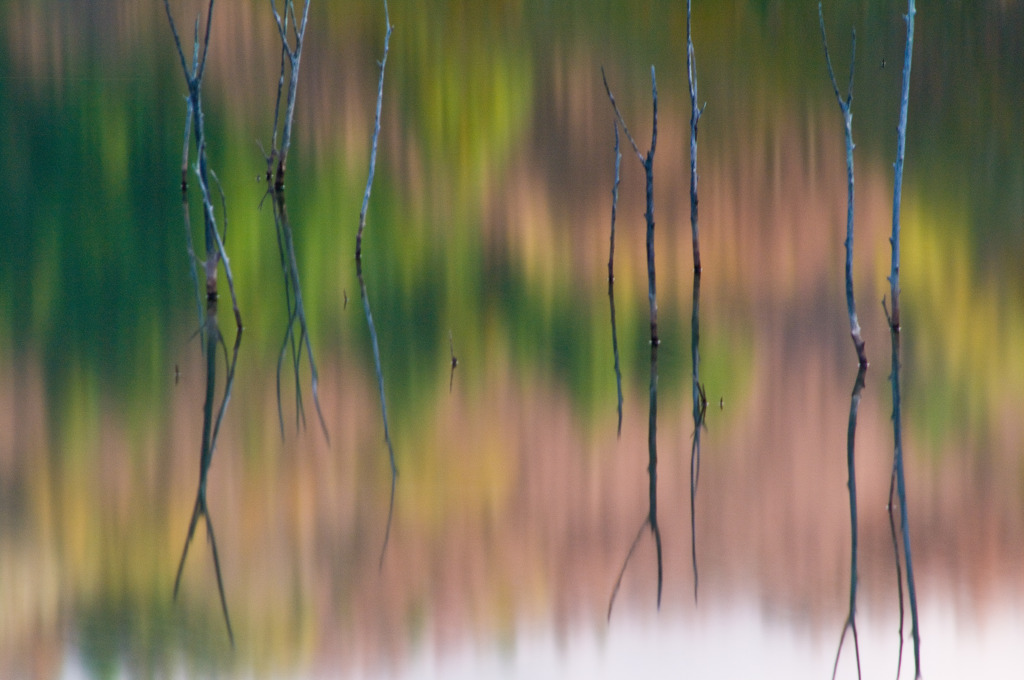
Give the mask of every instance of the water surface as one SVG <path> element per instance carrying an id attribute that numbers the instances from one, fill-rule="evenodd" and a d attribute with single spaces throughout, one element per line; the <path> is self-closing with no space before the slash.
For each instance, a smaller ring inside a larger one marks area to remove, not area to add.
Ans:
<path id="1" fill-rule="evenodd" d="M 353 258 L 384 33 L 383 7 L 366 2 L 313 5 L 303 58 L 287 192 L 329 443 L 315 424 L 306 363 L 301 374 L 307 427 L 296 425 L 294 380 L 284 376 L 282 438 L 274 375 L 288 317 L 270 205 L 260 208 L 263 170 L 279 64 L 276 30 L 265 2 L 217 3 L 204 93 L 209 155 L 228 199 L 228 249 L 245 325 L 233 392 L 206 486 L 236 645 L 228 643 L 207 536 L 200 525 L 174 602 L 171 593 L 199 477 L 205 374 L 185 250 L 179 188 L 185 85 L 161 3 L 0 3 L 0 176 L 8 196 L 0 236 L 0 669 L 3 677 L 626 677 L 829 677 L 849 599 L 850 543 L 845 432 L 856 370 L 843 289 L 846 195 L 841 118 L 826 75 L 814 3 L 699 3 L 693 21 L 703 115 L 700 131 L 701 224 L 700 377 L 708 397 L 696 515 L 700 597 L 694 602 L 690 513 L 692 263 L 689 224 L 689 109 L 681 3 L 393 2 L 378 168 L 364 242 L 363 270 L 378 337 L 398 478 L 390 540 L 381 563 L 391 480 L 370 341 Z M 903 405 L 910 527 L 921 614 L 922 666 L 927 678 L 1003 675 L 1015 668 L 1024 601 L 1023 316 L 1019 254 L 1024 244 L 1022 6 L 991 2 L 918 9 L 903 201 Z M 857 179 L 855 285 L 870 363 L 857 432 L 860 651 L 866 678 L 895 675 L 899 648 L 897 578 L 886 507 L 893 454 L 888 329 L 880 301 L 888 292 L 893 163 L 905 6 L 825 7 L 837 71 L 846 74 L 849 28 L 858 28 L 854 123 Z M 657 487 L 664 574 L 659 609 L 655 542 L 644 534 L 630 560 L 610 620 L 608 599 L 648 508 L 649 341 L 642 167 L 624 153 L 617 221 L 615 307 L 625 400 L 619 437 L 607 283 L 614 117 L 601 82 L 601 66 L 641 147 L 650 141 L 652 63 L 660 92 L 655 194 L 659 313 Z M 178 26 L 189 27 L 202 2 L 174 6 Z M 914 677 L 908 618 L 901 677 Z M 857 675 L 848 639 L 839 676 Z M 229 347 L 234 335 L 222 295 L 221 322 Z"/>

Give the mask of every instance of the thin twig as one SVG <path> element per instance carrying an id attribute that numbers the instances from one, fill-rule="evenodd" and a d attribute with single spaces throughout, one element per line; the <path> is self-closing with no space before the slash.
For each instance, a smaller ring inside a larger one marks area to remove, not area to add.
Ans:
<path id="1" fill-rule="evenodd" d="M 856 309 L 853 284 L 854 208 L 854 167 L 853 152 L 855 147 L 852 137 L 852 112 L 853 84 L 856 47 L 856 30 L 852 30 L 849 82 L 845 99 L 841 96 L 832 66 L 823 16 L 822 6 L 819 1 L 819 20 L 828 73 L 839 108 L 843 117 L 846 154 L 848 206 L 847 215 L 847 232 L 845 244 L 846 254 L 846 299 L 852 338 L 858 357 L 859 364 L 864 366 L 868 363 Z"/>
<path id="2" fill-rule="evenodd" d="M 658 462 L 657 447 L 657 410 L 658 376 L 657 362 L 658 352 L 658 343 L 652 341 L 651 348 L 649 424 L 648 438 L 649 450 L 648 472 L 649 482 L 649 511 L 648 520 L 655 540 L 657 565 L 657 605 L 660 610 L 663 582 L 663 567 L 661 535 L 657 515 L 657 466 Z"/>
<path id="3" fill-rule="evenodd" d="M 697 141 L 698 123 L 706 105 L 699 107 L 697 93 L 698 88 L 694 47 L 692 39 L 691 20 L 691 0 L 687 0 L 687 17 L 686 21 L 687 43 L 687 63 L 691 112 L 690 174 L 691 224 L 693 251 L 694 271 L 700 273 L 702 269 L 699 244 L 698 196 L 697 187 L 698 183 L 697 164 Z"/>
<path id="4" fill-rule="evenodd" d="M 287 156 L 290 146 L 302 49 L 309 13 L 310 0 L 306 0 L 301 25 L 297 20 L 294 10 L 294 0 L 285 0 L 284 8 L 286 17 L 282 19 L 276 7 L 275 0 L 269 0 L 282 42 L 282 74 L 279 80 L 278 95 L 278 106 L 280 102 L 280 95 L 285 55 L 290 66 L 288 92 L 281 144 L 277 159 L 277 168 L 275 186 L 279 189 L 284 186 Z M 290 48 L 289 43 L 287 25 L 289 15 L 292 19 L 295 48 Z M 279 109 L 275 108 L 275 141 Z"/>
<path id="5" fill-rule="evenodd" d="M 643 521 L 627 553 L 615 583 L 610 597 L 607 616 L 608 620 L 610 621 L 614 603 L 621 585 L 628 564 L 643 534 L 643 530 L 649 525 L 649 515 Z"/>
<path id="6" fill-rule="evenodd" d="M 657 138 L 657 116 L 658 102 L 655 69 L 652 64 L 651 71 L 653 111 L 652 137 L 651 144 L 646 156 L 641 153 L 623 118 L 608 83 L 602 66 L 602 79 L 613 109 L 645 171 L 646 197 L 646 208 L 645 217 L 647 225 L 646 236 L 651 336 L 652 344 L 658 344 L 656 287 L 655 278 L 654 217 L 653 164 Z"/>
<path id="7" fill-rule="evenodd" d="M 383 56 L 380 62 L 380 72 L 367 182 L 360 214 L 355 253 L 357 276 L 360 286 L 366 321 L 371 338 L 375 365 L 377 376 L 385 438 L 388 447 L 391 470 L 391 488 L 387 524 L 378 567 L 383 568 L 383 563 L 389 541 L 394 507 L 396 485 L 398 470 L 389 431 L 382 368 L 376 330 L 373 322 L 370 305 L 362 272 L 361 252 L 363 231 L 375 173 L 377 150 L 381 118 L 384 76 L 392 29 L 386 0 L 384 5 L 386 29 Z"/>
<path id="8" fill-rule="evenodd" d="M 699 376 L 699 296 L 702 268 L 699 243 L 697 144 L 698 124 L 704 109 L 698 105 L 698 84 L 695 53 L 692 37 L 691 1 L 687 0 L 687 10 L 686 25 L 688 82 L 691 107 L 690 135 L 690 214 L 694 272 L 691 331 L 692 388 L 694 431 L 691 453 L 691 487 L 690 491 L 692 564 L 694 580 L 694 602 L 698 600 L 699 582 L 696 529 L 696 502 L 701 456 L 701 431 L 704 427 L 707 401 Z"/>
<path id="9" fill-rule="evenodd" d="M 701 275 L 700 269 L 694 269 L 691 325 L 691 348 L 693 412 L 694 432 L 691 450 L 690 483 L 691 537 L 692 564 L 694 580 L 694 601 L 697 602 L 699 581 L 697 551 L 696 524 L 696 500 L 700 474 L 701 452 L 701 432 L 705 427 L 705 420 L 707 400 L 704 389 L 699 380 L 699 306 Z"/>
<path id="10" fill-rule="evenodd" d="M 859 404 L 862 392 L 865 386 L 866 364 L 860 364 L 851 397 L 851 403 L 848 423 L 847 450 L 848 485 L 851 525 L 851 556 L 849 605 L 847 617 L 843 627 L 836 655 L 832 678 L 836 677 L 840 657 L 847 630 L 852 631 L 858 674 L 861 678 L 861 665 L 859 653 L 859 643 L 856 622 L 856 599 L 858 579 L 858 520 L 855 465 L 855 438 Z"/>
<path id="11" fill-rule="evenodd" d="M 217 302 L 215 298 L 208 301 L 205 333 L 206 385 L 201 451 L 200 477 L 194 506 L 185 543 L 177 571 L 173 594 L 176 600 L 188 551 L 200 516 L 205 517 L 208 536 L 211 544 L 219 593 L 229 639 L 234 647 L 233 632 L 230 621 L 214 533 L 206 497 L 208 474 L 211 466 L 220 428 L 231 394 L 242 332 L 240 328 L 236 336 L 232 361 L 228 363 L 225 391 L 215 419 L 213 414 L 215 395 L 217 343 L 223 343 L 216 319 Z"/>
<path id="12" fill-rule="evenodd" d="M 280 395 L 280 377 L 283 360 L 288 348 L 292 349 L 292 365 L 295 382 L 296 402 L 296 418 L 303 426 L 305 421 L 302 403 L 300 368 L 303 346 L 310 365 L 311 387 L 315 407 L 325 440 L 329 443 L 330 438 L 319 400 L 318 391 L 318 373 L 305 314 L 298 268 L 290 223 L 287 213 L 284 188 L 274 186 L 273 191 L 274 213 L 282 271 L 284 276 L 288 322 L 277 365 L 277 383 L 279 420 L 283 439 L 284 433 L 283 416 Z M 296 321 L 300 331 L 297 340 L 295 334 Z"/>
<path id="13" fill-rule="evenodd" d="M 614 263 L 616 215 L 618 195 L 620 180 L 620 168 L 622 155 L 619 146 L 618 121 L 613 121 L 614 136 L 615 170 L 614 183 L 612 193 L 613 198 L 611 216 L 610 254 L 608 265 L 608 291 L 610 304 L 611 324 L 613 347 L 614 365 L 617 388 L 617 436 L 621 437 L 623 410 L 623 393 L 615 314 L 614 291 Z"/>
<path id="14" fill-rule="evenodd" d="M 644 156 L 640 151 L 627 126 L 622 115 L 617 106 L 616 101 L 609 87 L 603 65 L 601 70 L 604 87 L 613 107 L 613 109 L 633 149 L 642 164 L 644 161 Z"/>
<path id="15" fill-rule="evenodd" d="M 361 260 L 357 260 L 357 274 L 365 316 L 370 334 L 374 361 L 378 385 L 384 431 L 385 441 L 388 448 L 391 471 L 391 487 L 388 516 L 385 535 L 380 557 L 380 565 L 382 566 L 389 540 L 394 504 L 395 493 L 398 470 L 389 431 L 383 376 L 378 340 L 371 312 L 369 300 L 363 276 Z"/>
<path id="16" fill-rule="evenodd" d="M 384 0 L 385 20 L 387 29 L 385 35 L 383 56 L 380 62 L 380 71 L 373 133 L 372 138 L 368 177 L 360 214 L 356 243 L 355 256 L 357 261 L 361 259 L 362 245 L 362 238 L 366 220 L 366 216 L 375 172 L 378 142 L 380 130 L 384 77 L 389 48 L 389 42 L 393 27 L 390 22 L 386 0 Z"/>

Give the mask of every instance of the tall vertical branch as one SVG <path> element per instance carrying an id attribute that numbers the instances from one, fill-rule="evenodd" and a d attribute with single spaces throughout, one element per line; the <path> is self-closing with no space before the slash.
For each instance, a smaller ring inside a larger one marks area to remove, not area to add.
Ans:
<path id="1" fill-rule="evenodd" d="M 649 512 L 640 530 L 649 525 L 654 538 L 657 556 L 658 584 L 657 601 L 660 609 L 663 579 L 662 544 L 657 515 L 657 387 L 658 383 L 657 360 L 658 337 L 655 268 L 653 165 L 657 139 L 657 91 L 655 69 L 652 64 L 651 72 L 653 115 L 651 146 L 646 154 L 641 153 L 624 120 L 611 91 L 603 67 L 602 72 L 603 83 L 616 116 L 645 172 L 646 198 L 646 236 L 651 338 L 650 399 L 648 441 L 649 461 L 648 465 L 649 485 Z M 639 533 L 627 556 L 613 591 L 609 605 L 609 617 L 625 569 L 639 539 Z M 608 270 L 611 275 L 611 262 Z"/>
<path id="2" fill-rule="evenodd" d="M 651 339 L 652 344 L 658 344 L 655 262 L 655 249 L 654 232 L 655 226 L 654 207 L 653 165 L 657 139 L 657 90 L 654 65 L 651 69 L 653 117 L 651 145 L 646 155 L 641 153 L 624 120 L 608 84 L 603 68 L 602 73 L 603 83 L 616 115 L 645 171 L 646 189 L 646 239 L 648 274 L 648 286 L 650 313 Z"/>
<path id="3" fill-rule="evenodd" d="M 890 241 L 892 252 L 891 272 L 889 277 L 892 311 L 887 313 L 892 343 L 892 368 L 891 379 L 893 396 L 894 452 L 893 473 L 895 477 L 900 505 L 900 520 L 911 614 L 911 634 L 914 646 L 915 668 L 916 677 L 921 677 L 920 658 L 920 636 L 915 583 L 910 543 L 902 439 L 900 380 L 900 338 L 901 324 L 899 294 L 900 214 L 911 69 L 916 8 L 914 0 L 908 0 L 908 10 L 905 16 L 907 32 L 902 78 L 902 85 L 897 136 L 897 155 L 895 163 L 892 235 Z"/>
<path id="4" fill-rule="evenodd" d="M 394 507 L 395 494 L 398 471 L 393 448 L 389 433 L 383 377 L 378 341 L 362 271 L 362 239 L 375 171 L 382 106 L 384 76 L 392 29 L 386 0 L 384 5 L 386 29 L 383 56 L 379 63 L 380 67 L 374 126 L 372 138 L 367 182 L 360 214 L 355 253 L 357 272 L 367 325 L 370 334 L 378 385 L 385 439 L 388 448 L 391 471 L 391 486 L 387 524 L 380 557 L 380 566 L 382 566 L 389 540 Z M 452 351 L 453 358 L 452 362 L 453 368 L 456 362 Z"/>
<path id="5" fill-rule="evenodd" d="M 855 462 L 855 440 L 858 408 L 865 382 L 865 375 L 868 364 L 855 305 L 852 268 L 854 237 L 854 174 L 853 153 L 855 146 L 852 139 L 852 106 L 856 45 L 856 31 L 852 30 L 849 80 L 845 99 L 840 93 L 831 61 L 821 2 L 819 2 L 819 24 L 829 78 L 843 119 L 846 155 L 848 205 L 847 218 L 845 282 L 847 307 L 852 338 L 858 358 L 859 368 L 852 393 L 847 435 L 847 459 L 851 533 L 850 581 L 848 614 L 843 626 L 833 670 L 833 678 L 836 674 L 847 630 L 852 632 L 858 677 L 862 677 L 858 635 L 856 624 L 856 601 L 858 577 L 858 523 Z"/>
<path id="6" fill-rule="evenodd" d="M 243 328 L 228 257 L 221 234 L 217 227 L 209 180 L 210 176 L 218 180 L 207 160 L 205 131 L 201 95 L 202 80 L 205 70 L 211 31 L 214 0 L 209 2 L 200 57 L 199 18 L 195 21 L 191 66 L 187 62 L 168 2 L 164 0 L 165 9 L 188 89 L 181 172 L 181 187 L 187 250 L 190 261 L 190 270 L 196 291 L 206 365 L 206 386 L 199 483 L 185 543 L 177 571 L 173 594 L 176 600 L 188 551 L 200 517 L 204 518 L 211 547 L 221 606 L 230 642 L 234 642 L 213 526 L 207 502 L 207 481 L 223 417 L 230 399 Z M 225 391 L 214 418 L 217 345 L 224 343 L 217 322 L 218 289 L 217 283 L 219 264 L 222 264 L 229 287 L 237 329 L 232 360 L 227 360 Z M 201 193 L 206 251 L 203 266 L 206 278 L 206 320 L 203 324 L 195 253 L 193 246 L 188 195 L 189 137 L 194 130 L 197 160 L 194 167 Z M 220 189 L 221 206 L 225 236 L 227 229 L 226 202 Z"/>
<path id="7" fill-rule="evenodd" d="M 690 138 L 690 214 L 694 270 L 691 324 L 691 339 L 692 389 L 694 432 L 691 450 L 691 482 L 690 486 L 691 524 L 691 546 L 694 581 L 694 598 L 696 603 L 698 595 L 698 570 L 696 528 L 696 498 L 699 476 L 701 449 L 701 432 L 703 428 L 707 402 L 699 375 L 699 296 L 702 267 L 699 244 L 697 148 L 698 123 L 705 107 L 698 106 L 698 86 L 694 48 L 692 39 L 691 0 L 687 0 L 686 34 L 688 83 L 691 107 Z"/>

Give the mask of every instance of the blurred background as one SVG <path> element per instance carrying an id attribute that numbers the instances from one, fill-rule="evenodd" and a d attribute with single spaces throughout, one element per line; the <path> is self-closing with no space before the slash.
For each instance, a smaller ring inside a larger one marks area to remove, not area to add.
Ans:
<path id="1" fill-rule="evenodd" d="M 182 223 L 180 170 L 186 87 L 162 2 L 0 1 L 0 178 L 5 194 L 0 241 L 0 675 L 11 678 L 304 677 L 828 677 L 849 603 L 850 529 L 845 432 L 857 366 L 844 301 L 846 182 L 842 120 L 826 72 L 815 2 L 694 2 L 693 28 L 702 115 L 698 143 L 702 263 L 700 373 L 709 400 L 695 519 L 701 596 L 694 602 L 690 520 L 692 254 L 689 224 L 689 104 L 684 2 L 393 0 L 377 172 L 363 244 L 363 272 L 379 340 L 391 435 L 399 472 L 389 544 L 381 563 L 391 481 L 372 354 L 353 258 L 385 31 L 383 6 L 369 0 L 312 4 L 301 67 L 286 190 L 329 444 L 312 414 L 307 363 L 301 371 L 308 429 L 296 424 L 294 377 L 283 376 L 284 439 L 277 418 L 276 365 L 288 318 L 271 205 L 261 206 L 280 61 L 280 41 L 268 2 L 233 0 L 215 4 L 203 95 L 209 160 L 222 182 L 229 216 L 226 241 L 245 327 L 234 387 L 206 488 L 236 644 L 228 643 L 206 532 L 198 528 L 175 603 L 171 593 L 198 481 L 205 376 Z M 903 417 L 910 523 L 926 678 L 1006 674 L 1024 631 L 1024 418 L 1024 268 L 1024 7 L 1017 1 L 923 3 L 917 10 L 902 219 Z M 907 7 L 897 2 L 824 3 L 836 77 L 847 82 L 850 28 L 858 30 L 853 110 L 857 196 L 854 284 L 870 363 L 857 432 L 860 655 L 867 677 L 896 673 L 899 649 L 897 577 L 886 508 L 893 451 L 889 334 L 880 300 L 888 294 L 893 166 Z M 643 170 L 624 139 L 615 254 L 615 309 L 625 397 L 619 437 L 607 274 L 614 161 L 613 112 L 601 82 L 601 67 L 642 150 L 651 138 L 651 64 L 658 74 L 658 143 L 654 166 L 659 321 L 658 496 L 665 586 L 659 610 L 654 542 L 645 533 L 628 563 L 611 618 L 608 599 L 648 507 L 648 341 Z M 171 2 L 184 41 L 206 3 Z M 908 609 L 901 677 L 914 677 Z M 857 677 L 850 646 L 839 660 L 840 677 Z"/>

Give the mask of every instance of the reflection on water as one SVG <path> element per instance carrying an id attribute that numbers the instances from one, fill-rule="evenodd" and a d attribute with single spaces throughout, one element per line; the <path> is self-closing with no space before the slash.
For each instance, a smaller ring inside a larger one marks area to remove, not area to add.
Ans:
<path id="1" fill-rule="evenodd" d="M 395 4 L 377 177 L 364 240 L 363 274 L 372 299 L 397 467 L 401 470 L 386 561 L 378 563 L 391 483 L 365 317 L 345 302 L 358 285 L 351 249 L 363 192 L 382 37 L 383 7 L 363 2 L 311 9 L 289 173 L 289 209 L 329 443 L 316 430 L 279 436 L 275 376 L 284 301 L 276 240 L 259 205 L 264 158 L 254 140 L 270 129 L 281 53 L 274 21 L 262 3 L 218 4 L 204 91 L 211 153 L 231 209 L 231 265 L 248 326 L 206 490 L 237 650 L 227 641 L 209 542 L 193 541 L 176 604 L 170 594 L 194 501 L 205 367 L 189 338 L 195 325 L 180 213 L 181 72 L 160 4 L 4 5 L 0 87 L 0 175 L 9 197 L 0 266 L 0 676 L 15 677 L 196 675 L 619 677 L 633 673 L 826 677 L 849 605 L 851 528 L 845 449 L 852 367 L 843 285 L 844 147 L 813 12 L 779 3 L 701 7 L 692 22 L 702 64 L 700 378 L 708 403 L 691 533 L 692 360 L 687 343 L 692 294 L 684 18 L 676 2 L 638 9 L 615 3 Z M 1024 399 L 1024 311 L 1016 297 L 1024 175 L 1020 7 L 992 1 L 951 14 L 919 11 L 905 183 L 902 279 L 903 437 L 925 676 L 1004 675 L 1022 633 L 1024 518 L 1019 405 Z M 888 347 L 881 298 L 887 287 L 895 70 L 903 25 L 898 11 L 875 6 L 828 13 L 837 33 L 857 24 L 857 251 L 852 262 L 868 349 Z M 858 633 L 865 678 L 895 674 L 898 605 L 886 503 L 892 459 L 892 405 L 883 360 L 874 359 L 859 401 L 857 433 Z M 611 112 L 599 76 L 603 64 L 625 117 L 647 135 L 650 64 L 659 75 L 657 514 L 663 565 L 660 611 L 655 541 L 639 541 L 608 621 L 608 597 L 640 519 L 649 513 L 650 343 L 642 167 L 624 162 L 617 208 L 614 304 L 624 397 L 620 438 L 606 294 Z M 693 603 L 692 534 L 699 537 L 700 601 Z M 842 655 L 839 677 L 855 676 L 854 657 Z"/>

